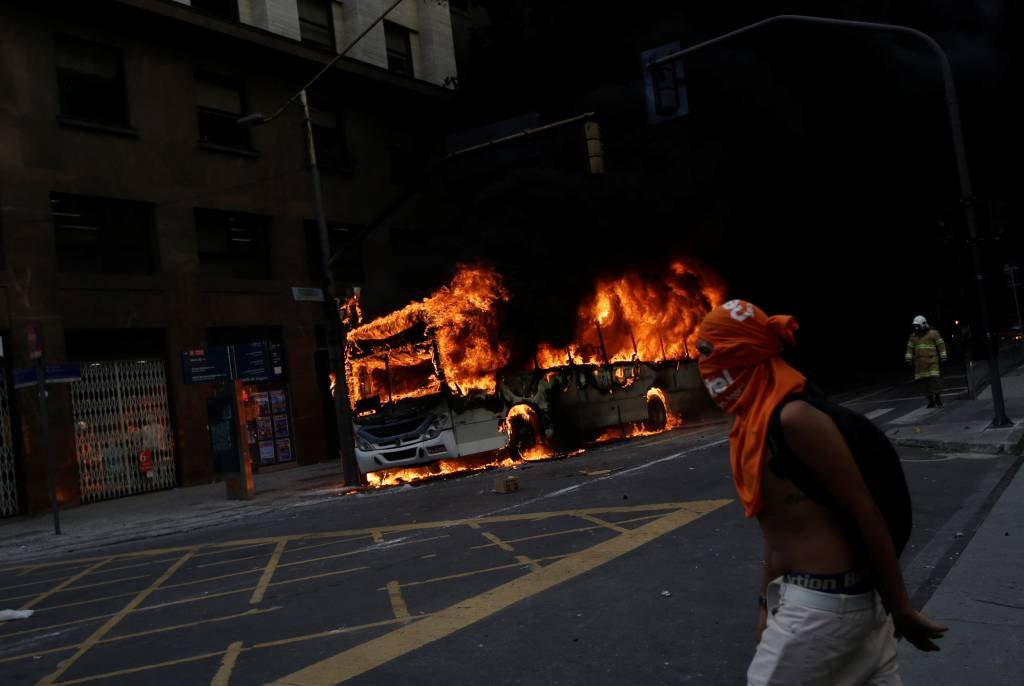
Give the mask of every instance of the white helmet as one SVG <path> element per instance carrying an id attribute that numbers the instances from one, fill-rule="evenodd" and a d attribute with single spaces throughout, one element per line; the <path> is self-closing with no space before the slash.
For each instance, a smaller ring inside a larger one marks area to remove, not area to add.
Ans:
<path id="1" fill-rule="evenodd" d="M 919 315 L 914 317 L 913 322 L 913 326 L 917 327 L 929 326 L 924 316 Z"/>

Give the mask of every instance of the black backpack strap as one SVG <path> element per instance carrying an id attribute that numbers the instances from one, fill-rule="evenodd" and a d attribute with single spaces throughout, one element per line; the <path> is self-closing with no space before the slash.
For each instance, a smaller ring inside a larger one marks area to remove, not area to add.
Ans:
<path id="1" fill-rule="evenodd" d="M 780 455 L 788 450 L 782 430 L 781 423 L 781 413 L 786 404 L 794 400 L 802 399 L 804 393 L 800 392 L 787 396 L 780 401 L 774 409 L 770 417 L 766 439 L 766 445 L 771 452 L 773 457 Z"/>

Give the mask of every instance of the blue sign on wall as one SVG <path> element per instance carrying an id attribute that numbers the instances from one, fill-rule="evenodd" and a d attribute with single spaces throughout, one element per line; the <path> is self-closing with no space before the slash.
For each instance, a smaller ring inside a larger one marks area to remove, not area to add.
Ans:
<path id="1" fill-rule="evenodd" d="M 280 380 L 284 378 L 283 367 L 283 349 L 280 343 L 260 341 L 233 346 L 234 356 L 238 378 L 245 383 L 255 383 Z"/>
<path id="2" fill-rule="evenodd" d="M 185 384 L 206 383 L 217 383 L 234 379 L 229 348 L 224 345 L 202 349 L 189 350 L 181 352 L 183 380 Z"/>
<path id="3" fill-rule="evenodd" d="M 184 383 L 188 384 L 209 383 L 216 383 L 238 379 L 245 383 L 256 383 L 282 380 L 284 376 L 283 363 L 283 349 L 281 344 L 264 341 L 259 341 L 229 346 L 219 346 L 181 352 Z"/>
<path id="4" fill-rule="evenodd" d="M 81 369 L 78 363 L 62 363 L 60 364 L 46 364 L 44 374 L 46 383 L 68 383 L 80 380 L 81 376 Z M 23 368 L 13 370 L 14 388 L 23 388 L 38 384 L 36 368 Z"/>

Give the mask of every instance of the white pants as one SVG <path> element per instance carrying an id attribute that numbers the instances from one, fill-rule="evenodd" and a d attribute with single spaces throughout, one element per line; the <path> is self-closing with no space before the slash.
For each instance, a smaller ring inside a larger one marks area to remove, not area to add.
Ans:
<path id="1" fill-rule="evenodd" d="M 901 686 L 896 660 L 896 645 L 892 620 L 885 612 L 876 593 L 849 596 L 813 591 L 776 580 L 769 587 L 769 605 L 767 625 L 747 673 L 747 686 Z"/>

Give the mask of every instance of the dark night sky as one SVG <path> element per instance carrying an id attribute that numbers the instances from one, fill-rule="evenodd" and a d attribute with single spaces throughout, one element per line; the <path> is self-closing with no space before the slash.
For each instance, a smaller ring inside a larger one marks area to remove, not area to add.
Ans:
<path id="1" fill-rule="evenodd" d="M 791 312 L 803 322 L 802 344 L 796 357 L 813 375 L 839 383 L 864 371 L 898 372 L 911 317 L 923 312 L 951 339 L 953 318 L 971 318 L 977 301 L 938 66 L 927 52 L 904 38 L 791 25 L 771 27 L 685 60 L 691 115 L 668 124 L 646 125 L 640 88 L 640 51 L 675 39 L 689 45 L 774 14 L 797 13 L 903 24 L 928 32 L 949 52 L 956 76 L 986 248 L 993 257 L 992 305 L 995 328 L 1005 328 L 1015 316 L 1000 269 L 1003 259 L 1020 256 L 1016 119 L 1007 95 L 1020 67 L 1009 40 L 1015 19 L 1009 2 L 752 2 L 692 3 L 635 1 L 627 15 L 584 0 L 482 2 L 491 12 L 491 23 L 473 31 L 453 114 L 458 129 L 533 111 L 545 123 L 593 109 L 601 120 L 609 172 L 603 180 L 583 177 L 556 154 L 546 154 L 538 169 L 476 175 L 459 232 L 445 237 L 446 248 L 462 258 L 484 257 L 496 262 L 528 304 L 513 319 L 520 330 L 554 330 L 595 274 L 640 267 L 674 254 L 695 256 L 722 272 L 733 296 L 749 298 L 771 312 Z M 546 142 L 547 150 L 565 143 L 556 137 Z"/>

